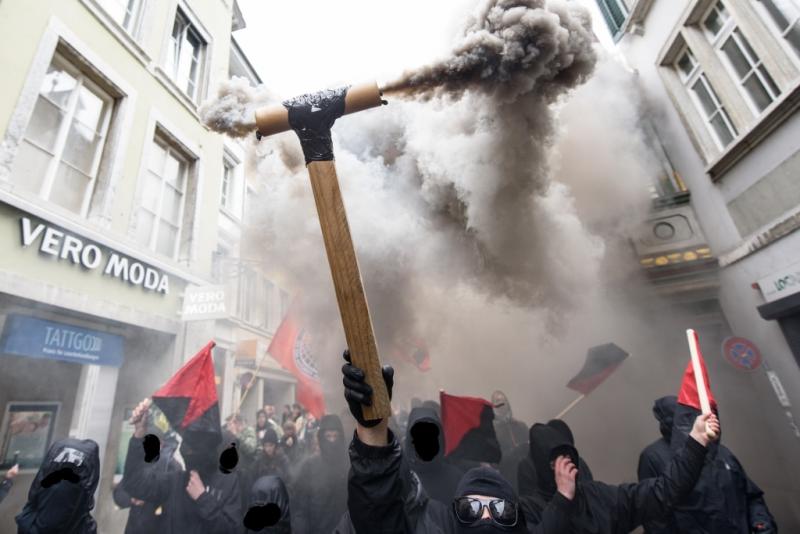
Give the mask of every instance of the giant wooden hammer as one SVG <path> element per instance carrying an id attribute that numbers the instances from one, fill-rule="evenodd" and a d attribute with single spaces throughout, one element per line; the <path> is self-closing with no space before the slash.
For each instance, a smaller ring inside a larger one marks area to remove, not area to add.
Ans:
<path id="1" fill-rule="evenodd" d="M 375 82 L 299 96 L 281 104 L 256 110 L 256 122 L 259 136 L 266 136 L 293 129 L 299 137 L 308 169 L 347 343 L 350 349 L 353 363 L 365 371 L 366 381 L 373 389 L 373 402 L 371 406 L 363 406 L 364 418 L 371 421 L 391 416 L 390 400 L 382 376 L 381 365 L 367 302 L 334 164 L 330 129 L 337 118 L 344 114 L 353 113 L 385 104 Z"/>

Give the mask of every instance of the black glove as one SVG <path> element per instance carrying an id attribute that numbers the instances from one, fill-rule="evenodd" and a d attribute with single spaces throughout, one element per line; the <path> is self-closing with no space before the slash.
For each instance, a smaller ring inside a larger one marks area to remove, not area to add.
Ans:
<path id="1" fill-rule="evenodd" d="M 352 415 L 361 426 L 369 428 L 376 426 L 381 422 L 381 419 L 368 421 L 364 419 L 362 411 L 362 405 L 371 406 L 373 392 L 372 387 L 365 383 L 365 375 L 363 370 L 352 365 L 349 350 L 345 350 L 343 356 L 346 362 L 342 367 L 343 383 L 345 390 L 344 395 Z M 383 379 L 386 385 L 389 397 L 391 400 L 394 380 L 394 369 L 387 365 L 382 368 Z"/>

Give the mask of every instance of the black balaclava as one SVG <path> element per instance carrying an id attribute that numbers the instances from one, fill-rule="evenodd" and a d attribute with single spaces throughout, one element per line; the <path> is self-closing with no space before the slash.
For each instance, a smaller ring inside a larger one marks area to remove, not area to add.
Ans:
<path id="1" fill-rule="evenodd" d="M 409 454 L 409 458 L 413 464 L 419 461 L 430 462 L 443 456 L 444 452 L 444 437 L 439 417 L 434 410 L 424 407 L 412 409 L 408 419 L 408 427 L 405 446 L 408 451 L 414 450 L 414 455 Z"/>
<path id="2" fill-rule="evenodd" d="M 547 425 L 561 433 L 568 441 L 573 447 L 575 444 L 574 436 L 570 428 L 567 423 L 560 419 L 553 419 L 548 421 Z"/>
<path id="3" fill-rule="evenodd" d="M 256 480 L 251 489 L 249 505 L 243 523 L 248 532 L 261 532 L 273 534 L 291 534 L 291 513 L 288 493 L 282 480 L 275 476 L 265 476 Z"/>
<path id="4" fill-rule="evenodd" d="M 456 497 L 475 495 L 504 499 L 518 505 L 519 501 L 510 483 L 495 469 L 488 467 L 476 467 L 466 472 L 457 486 Z M 456 527 L 456 532 L 467 534 L 495 533 L 500 532 L 525 533 L 527 529 L 522 511 L 518 509 L 518 515 L 517 524 L 513 527 L 504 527 L 494 522 L 490 519 L 479 521 L 471 525 L 462 524 L 453 513 L 453 520 Z"/>
<path id="5" fill-rule="evenodd" d="M 654 403 L 653 413 L 660 426 L 660 432 L 666 441 L 669 442 L 671 438 L 675 412 L 677 408 L 677 397 L 673 395 L 658 398 Z"/>
<path id="6" fill-rule="evenodd" d="M 579 459 L 578 452 L 562 433 L 550 426 L 538 423 L 532 426 L 529 433 L 530 456 L 536 472 L 537 482 L 537 493 L 548 501 L 550 500 L 557 490 L 554 473 L 551 463 L 560 455 L 569 455 L 575 466 L 579 466 Z"/>
<path id="7" fill-rule="evenodd" d="M 337 415 L 324 415 L 320 421 L 317 436 L 320 449 L 320 453 L 323 459 L 339 462 L 346 458 L 346 446 L 344 440 L 344 432 L 341 420 Z M 338 437 L 336 441 L 332 442 L 328 441 L 324 436 L 325 432 L 333 430 L 338 432 Z"/>

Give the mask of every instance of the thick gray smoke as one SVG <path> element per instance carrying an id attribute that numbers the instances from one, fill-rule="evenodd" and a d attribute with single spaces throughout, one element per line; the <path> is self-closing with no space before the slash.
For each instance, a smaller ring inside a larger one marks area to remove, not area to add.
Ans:
<path id="1" fill-rule="evenodd" d="M 586 80 L 594 68 L 595 58 L 592 48 L 593 37 L 589 14 L 583 7 L 565 0 L 483 0 L 464 28 L 463 33 L 454 46 L 451 55 L 423 68 L 407 72 L 399 79 L 388 83 L 384 88 L 385 94 L 406 93 L 422 96 L 444 95 L 459 96 L 466 90 L 492 95 L 503 101 L 512 102 L 521 96 L 535 91 L 540 100 L 551 101 L 562 95 L 564 91 Z"/>
<path id="2" fill-rule="evenodd" d="M 238 77 L 221 83 L 217 89 L 215 97 L 203 103 L 199 109 L 199 113 L 204 123 L 213 130 L 234 137 L 242 138 L 248 135 L 252 135 L 256 128 L 255 111 L 273 100 L 265 89 L 252 87 L 247 79 Z"/>

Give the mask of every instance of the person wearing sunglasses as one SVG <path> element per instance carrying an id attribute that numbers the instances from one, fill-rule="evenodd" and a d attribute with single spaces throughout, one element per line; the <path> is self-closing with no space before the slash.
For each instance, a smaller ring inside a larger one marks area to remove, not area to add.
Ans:
<path id="1" fill-rule="evenodd" d="M 575 493 L 577 469 L 568 456 L 555 458 L 553 469 L 557 492 L 542 512 L 541 521 L 536 525 L 529 525 L 520 509 L 518 498 L 511 484 L 495 469 L 488 467 L 476 467 L 466 472 L 459 482 L 450 506 L 429 498 L 417 476 L 411 469 L 396 436 L 390 431 L 386 420 L 365 421 L 361 407 L 372 403 L 372 389 L 365 381 L 364 372 L 351 364 L 349 352 L 345 352 L 345 364 L 342 369 L 346 401 L 358 425 L 349 449 L 351 467 L 348 479 L 348 510 L 336 530 L 335 534 L 467 534 L 498 533 L 565 534 L 569 532 L 569 518 Z M 394 385 L 394 369 L 385 365 L 382 374 L 391 398 Z"/>

